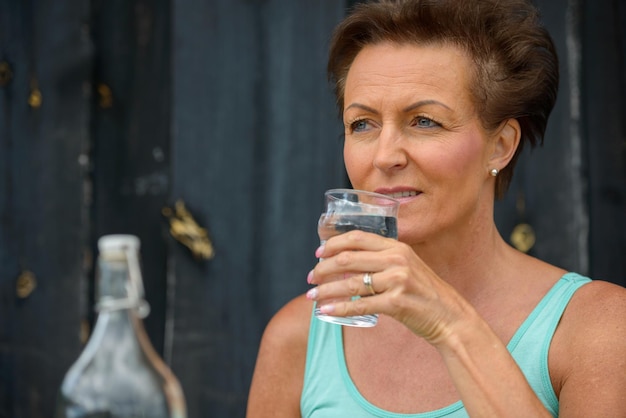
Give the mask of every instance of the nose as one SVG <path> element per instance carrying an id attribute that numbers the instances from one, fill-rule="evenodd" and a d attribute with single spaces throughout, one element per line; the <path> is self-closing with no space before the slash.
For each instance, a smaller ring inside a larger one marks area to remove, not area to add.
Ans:
<path id="1" fill-rule="evenodd" d="M 387 129 L 383 128 L 376 144 L 376 150 L 373 162 L 374 166 L 379 169 L 384 171 L 395 170 L 405 167 L 408 162 L 408 158 L 406 152 L 402 135 L 400 131 L 395 129 Z"/>

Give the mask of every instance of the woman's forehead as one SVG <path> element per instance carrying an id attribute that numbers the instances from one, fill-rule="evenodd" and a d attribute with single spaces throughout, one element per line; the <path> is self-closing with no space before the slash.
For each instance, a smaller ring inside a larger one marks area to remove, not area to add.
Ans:
<path id="1" fill-rule="evenodd" d="M 393 93 L 413 95 L 417 92 L 447 96 L 469 96 L 467 81 L 471 72 L 471 63 L 461 49 L 451 46 L 434 45 L 420 46 L 405 44 L 384 43 L 367 46 L 356 56 L 348 73 L 345 88 L 345 106 L 355 96 L 370 96 L 378 94 L 384 95 Z"/>

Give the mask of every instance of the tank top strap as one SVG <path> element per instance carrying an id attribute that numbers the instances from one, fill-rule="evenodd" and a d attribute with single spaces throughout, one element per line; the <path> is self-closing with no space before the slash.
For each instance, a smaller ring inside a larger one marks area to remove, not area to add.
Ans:
<path id="1" fill-rule="evenodd" d="M 558 416 L 558 401 L 551 382 L 548 365 L 548 354 L 551 342 L 559 322 L 569 302 L 576 291 L 585 284 L 591 282 L 589 278 L 571 272 L 566 274 L 552 287 L 522 324 L 508 344 L 507 348 L 520 367 L 534 391 L 554 416 Z"/>

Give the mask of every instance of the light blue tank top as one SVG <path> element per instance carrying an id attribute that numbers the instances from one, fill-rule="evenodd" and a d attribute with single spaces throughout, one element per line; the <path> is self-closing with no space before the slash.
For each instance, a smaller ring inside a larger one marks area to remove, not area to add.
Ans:
<path id="1" fill-rule="evenodd" d="M 348 372 L 344 356 L 341 326 L 317 320 L 313 317 L 310 326 L 304 382 L 301 400 L 301 409 L 302 417 L 311 418 L 335 418 L 339 417 L 362 418 L 459 418 L 468 416 L 461 401 L 431 412 L 415 414 L 402 414 L 389 412 L 372 405 L 359 393 Z M 574 273 L 566 273 L 543 298 L 516 332 L 507 347 L 526 377 L 532 388 L 545 406 L 554 417 L 558 416 L 559 404 L 551 383 L 548 367 L 548 350 L 557 325 L 566 307 L 576 290 L 592 280 Z"/>

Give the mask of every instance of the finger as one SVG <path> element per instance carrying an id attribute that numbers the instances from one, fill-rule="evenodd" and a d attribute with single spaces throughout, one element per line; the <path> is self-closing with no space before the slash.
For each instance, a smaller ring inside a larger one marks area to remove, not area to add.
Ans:
<path id="1" fill-rule="evenodd" d="M 384 270 L 390 263 L 390 257 L 391 252 L 350 251 L 343 251 L 338 254 L 325 258 L 316 265 L 311 274 L 309 283 L 320 284 L 331 281 L 331 277 L 335 278 L 339 276 L 346 278 L 356 274 L 362 275 L 368 272 Z"/>
<path id="2" fill-rule="evenodd" d="M 397 240 L 381 236 L 373 233 L 357 230 L 353 230 L 330 238 L 320 247 L 316 253 L 317 258 L 323 258 L 330 257 L 344 251 L 381 251 L 386 249 L 398 242 Z"/>
<path id="3" fill-rule="evenodd" d="M 350 300 L 337 300 L 327 303 L 319 302 L 319 308 L 321 313 L 336 316 L 356 316 L 372 314 L 380 314 L 382 306 L 379 307 L 376 299 L 380 296 L 374 296 L 370 297 L 363 297 Z"/>
<path id="4" fill-rule="evenodd" d="M 354 274 L 344 280 L 339 281 L 327 282 L 309 290 L 306 295 L 310 300 L 314 300 L 319 302 L 344 298 L 351 298 L 356 296 L 361 297 L 368 297 L 373 296 L 377 293 L 374 287 L 374 273 L 365 273 L 363 274 Z"/>
<path id="5" fill-rule="evenodd" d="M 344 280 L 352 276 L 352 273 L 343 273 L 341 272 L 337 273 L 335 272 L 331 273 L 327 272 L 322 274 L 316 267 L 308 273 L 307 278 L 307 282 L 310 284 L 314 284 L 318 285 L 331 282 Z"/>

